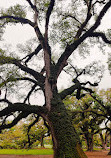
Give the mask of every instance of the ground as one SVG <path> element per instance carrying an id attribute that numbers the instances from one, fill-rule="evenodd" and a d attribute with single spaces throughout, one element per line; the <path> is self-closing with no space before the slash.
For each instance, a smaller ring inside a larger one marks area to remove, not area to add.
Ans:
<path id="1" fill-rule="evenodd" d="M 95 151 L 93 152 L 85 152 L 88 157 L 89 158 L 111 158 L 111 155 L 107 155 L 108 153 L 108 151 Z"/>
<path id="2" fill-rule="evenodd" d="M 51 155 L 32 155 L 34 156 L 30 155 L 0 155 L 0 158 L 53 158 L 53 156 Z M 92 152 L 85 152 L 88 157 L 89 158 L 111 158 L 111 155 L 107 155 L 108 151 L 96 151 Z"/>

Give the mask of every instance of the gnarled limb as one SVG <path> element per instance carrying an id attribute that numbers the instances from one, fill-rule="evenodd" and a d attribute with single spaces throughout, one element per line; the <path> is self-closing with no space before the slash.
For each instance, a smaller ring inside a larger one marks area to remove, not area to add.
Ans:
<path id="1" fill-rule="evenodd" d="M 93 3 L 93 8 L 97 3 L 100 4 L 105 4 L 106 3 L 105 0 L 99 0 L 101 1 L 97 0 L 95 1 L 97 2 Z"/>
<path id="2" fill-rule="evenodd" d="M 78 85 L 76 84 L 72 86 L 71 87 L 66 89 L 59 93 L 60 96 L 62 100 L 66 98 L 65 97 L 68 95 L 71 95 L 76 89 L 77 91 Z"/>
<path id="3" fill-rule="evenodd" d="M 20 102 L 15 103 L 11 103 L 9 100 L 5 99 L 0 99 L 0 102 L 4 102 L 8 104 L 8 106 L 4 108 L 4 109 L 0 111 L 0 117 L 7 115 L 13 112 L 17 112 L 15 111 L 21 112 L 22 111 L 23 112 L 32 113 L 40 115 L 48 113 L 47 112 L 47 110 L 45 106 L 41 107 L 43 106 L 31 105 L 23 103 L 18 103 Z"/>
<path id="4" fill-rule="evenodd" d="M 19 67 L 22 71 L 26 72 L 31 75 L 32 75 L 42 86 L 45 80 L 45 77 L 41 74 L 36 71 L 35 71 L 32 69 L 22 64 L 21 63 L 19 60 L 9 57 L 4 56 L 0 56 L 1 57 L 0 60 L 0 65 L 9 64 L 13 64 Z"/>
<path id="5" fill-rule="evenodd" d="M 111 40 L 108 40 L 108 39 L 104 33 L 102 32 L 94 32 L 89 36 L 92 37 L 101 37 L 104 42 L 108 44 L 111 44 Z"/>
<path id="6" fill-rule="evenodd" d="M 14 119 L 11 123 L 5 124 L 4 122 L 1 126 L 0 124 L 0 133 L 1 131 L 1 130 L 13 127 L 15 125 L 23 118 L 25 118 L 30 114 L 26 112 L 22 112 L 15 118 Z"/>
<path id="7" fill-rule="evenodd" d="M 0 20 L 6 19 L 15 20 L 15 24 L 16 23 L 28 24 L 33 27 L 34 27 L 34 23 L 32 22 L 28 19 L 22 18 L 23 17 L 18 17 L 7 15 L 3 16 L 0 16 Z"/>
<path id="8" fill-rule="evenodd" d="M 21 60 L 26 59 L 25 62 L 26 65 L 31 59 L 34 55 L 37 55 L 42 48 L 41 44 L 39 44 L 39 46 L 35 49 L 36 50 L 28 55 Z M 26 58 L 27 58 L 27 59 Z"/>

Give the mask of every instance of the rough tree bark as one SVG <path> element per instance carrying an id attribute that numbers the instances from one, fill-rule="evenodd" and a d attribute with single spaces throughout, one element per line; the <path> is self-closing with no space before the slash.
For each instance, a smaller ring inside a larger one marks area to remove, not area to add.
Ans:
<path id="1" fill-rule="evenodd" d="M 71 120 L 64 106 L 64 105 L 61 100 L 58 100 L 56 96 L 55 100 L 53 97 L 52 103 L 51 110 L 48 114 L 47 116 L 49 121 L 49 123 L 51 130 L 53 142 L 54 156 L 54 158 L 85 158 L 87 157 L 84 153 L 80 146 L 79 141 L 79 137 L 76 132 L 74 128 L 71 123 Z"/>

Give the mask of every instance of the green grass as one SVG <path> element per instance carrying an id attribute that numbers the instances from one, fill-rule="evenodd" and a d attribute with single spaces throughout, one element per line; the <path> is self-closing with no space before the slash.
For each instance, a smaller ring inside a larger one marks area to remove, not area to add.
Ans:
<path id="1" fill-rule="evenodd" d="M 30 150 L 24 149 L 19 150 L 17 149 L 0 149 L 0 154 L 4 154 L 17 155 L 53 155 L 53 150 L 51 149 L 28 149 Z"/>

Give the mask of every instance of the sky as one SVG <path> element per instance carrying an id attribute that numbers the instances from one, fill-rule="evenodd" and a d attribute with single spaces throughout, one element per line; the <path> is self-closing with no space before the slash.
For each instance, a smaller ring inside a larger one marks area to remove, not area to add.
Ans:
<path id="1" fill-rule="evenodd" d="M 30 36 L 30 38 L 34 36 L 35 37 L 34 31 L 31 27 L 27 25 L 23 26 L 21 24 L 21 27 L 9 26 L 7 27 L 3 37 L 6 40 L 1 42 L 4 44 L 6 43 L 11 44 L 14 48 L 17 43 L 23 43 L 29 39 Z M 97 48 L 93 49 L 93 53 L 91 53 L 90 57 L 84 60 L 84 63 L 95 60 L 98 60 L 99 63 L 99 59 L 102 63 L 106 63 L 107 61 L 107 54 L 105 54 L 105 55 L 99 52 L 98 53 L 96 49 Z M 107 69 L 107 64 L 105 64 L 105 68 L 106 70 L 104 74 L 104 76 L 99 86 L 101 88 L 111 88 L 111 77 L 108 70 Z M 65 88 L 69 85 L 69 83 L 70 79 L 67 77 L 62 77 L 62 74 L 58 82 L 58 86 L 59 84 L 60 89 Z M 107 27 L 111 26 L 111 8 L 108 13 L 108 14 L 107 18 L 103 21 L 101 29 L 108 29 L 105 27 L 109 26 Z M 8 8 L 12 3 L 13 5 L 17 3 L 17 0 L 0 0 L 0 7 L 6 7 Z M 80 67 L 82 63 L 82 60 L 78 60 L 77 58 L 78 62 L 77 62 Z M 19 2 L 23 3 L 26 1 L 20 0 L 19 1 Z M 64 72 L 63 75 L 63 76 L 67 76 Z M 109 51 L 110 51 L 110 49 L 106 50 Z M 63 81 L 64 79 L 64 83 Z"/>

